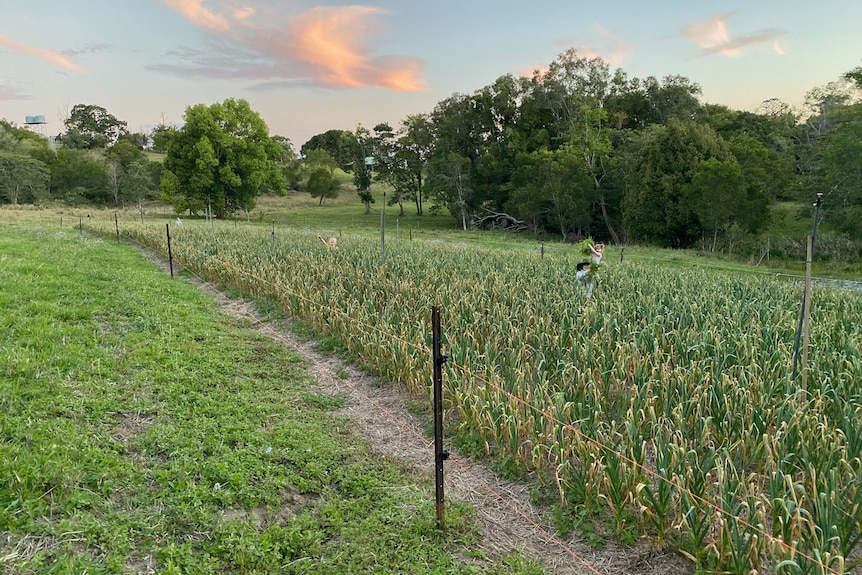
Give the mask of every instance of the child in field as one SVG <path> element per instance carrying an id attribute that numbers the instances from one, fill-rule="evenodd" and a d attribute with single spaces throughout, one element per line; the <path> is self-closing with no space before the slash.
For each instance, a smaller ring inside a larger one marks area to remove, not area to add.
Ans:
<path id="1" fill-rule="evenodd" d="M 590 261 L 584 261 L 576 264 L 576 278 L 580 285 L 585 289 L 588 299 L 591 297 L 593 288 L 593 280 L 590 274 Z"/>
<path id="2" fill-rule="evenodd" d="M 600 264 L 603 256 L 604 243 L 599 243 L 594 246 L 591 243 L 590 248 L 592 254 L 592 258 L 595 264 Z"/>
<path id="3" fill-rule="evenodd" d="M 337 240 L 335 237 L 331 237 L 328 242 L 320 235 L 317 235 L 318 239 L 323 243 L 325 247 L 329 250 L 337 249 Z"/>

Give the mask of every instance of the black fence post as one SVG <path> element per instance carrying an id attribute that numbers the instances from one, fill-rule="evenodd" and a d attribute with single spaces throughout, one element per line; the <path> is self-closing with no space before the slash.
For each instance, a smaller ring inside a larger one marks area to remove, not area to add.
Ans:
<path id="1" fill-rule="evenodd" d="M 543 260 L 545 251 L 544 241 L 542 241 L 541 244 L 541 257 Z"/>
<path id="2" fill-rule="evenodd" d="M 79 235 L 83 236 L 83 217 L 79 217 Z"/>
<path id="3" fill-rule="evenodd" d="M 440 309 L 435 306 L 432 311 L 433 398 L 435 445 L 435 478 L 436 490 L 435 497 L 438 529 L 445 529 L 444 506 L 444 484 L 443 463 L 449 456 L 449 452 L 443 449 L 442 414 L 442 366 L 449 358 L 441 354 L 440 333 Z"/>
<path id="4" fill-rule="evenodd" d="M 118 216 L 116 212 L 115 215 L 115 223 L 116 235 L 117 243 L 120 243 L 120 237 L 118 225 Z"/>
<path id="5" fill-rule="evenodd" d="M 168 223 L 166 223 L 167 248 L 168 249 L 169 263 L 170 276 L 173 278 L 174 277 L 173 266 L 172 252 L 171 241 L 171 237 Z"/>

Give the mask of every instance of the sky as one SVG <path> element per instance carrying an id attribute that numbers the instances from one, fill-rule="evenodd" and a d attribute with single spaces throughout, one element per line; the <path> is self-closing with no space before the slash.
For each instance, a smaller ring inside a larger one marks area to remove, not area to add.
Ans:
<path id="1" fill-rule="evenodd" d="M 287 136 L 297 149 L 314 135 L 333 129 L 353 130 L 386 122 L 396 127 L 409 115 L 431 112 L 436 104 L 454 94 L 471 94 L 507 74 L 531 76 L 570 47 L 586 58 L 596 56 L 633 77 L 681 75 L 702 87 L 702 101 L 753 112 L 765 100 L 776 98 L 802 109 L 806 92 L 839 79 L 842 74 L 862 65 L 862 0 L 662 0 L 651 2 L 644 0 L 376 0 L 363 4 L 293 0 L 0 0 L 0 117 L 21 126 L 28 116 L 44 115 L 47 123 L 32 128 L 48 136 L 64 132 L 63 121 L 75 104 L 97 105 L 127 123 L 129 131 L 148 133 L 156 124 L 181 125 L 186 108 L 241 97 L 261 116 L 273 135 Z"/>

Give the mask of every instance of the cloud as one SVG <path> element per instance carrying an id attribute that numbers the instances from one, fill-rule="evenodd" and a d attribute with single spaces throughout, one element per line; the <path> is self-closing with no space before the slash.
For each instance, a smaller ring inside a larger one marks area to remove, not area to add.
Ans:
<path id="1" fill-rule="evenodd" d="M 779 54 L 785 54 L 781 50 L 777 40 L 783 34 L 779 31 L 770 29 L 745 36 L 731 38 L 725 23 L 735 12 L 724 12 L 715 15 L 709 20 L 705 22 L 693 22 L 688 24 L 683 31 L 685 35 L 702 49 L 704 53 L 709 54 L 718 53 L 733 58 L 741 57 L 744 48 L 756 45 L 772 45 L 773 50 Z"/>
<path id="2" fill-rule="evenodd" d="M 380 86 L 403 91 L 418 91 L 425 88 L 417 74 L 421 66 L 417 60 L 406 57 L 391 57 L 371 58 L 364 42 L 374 30 L 370 17 L 383 13 L 381 9 L 367 6 L 347 6 L 343 7 L 318 7 L 305 12 L 292 20 L 290 27 L 290 41 L 287 48 L 288 55 L 309 65 L 314 72 L 316 78 L 325 85 L 353 87 Z M 261 46 L 262 51 L 268 52 L 269 46 Z"/>
<path id="3" fill-rule="evenodd" d="M 92 43 L 76 49 L 64 49 L 61 53 L 66 56 L 72 57 L 83 54 L 92 54 L 106 51 L 112 48 L 112 44 L 102 43 Z"/>
<path id="4" fill-rule="evenodd" d="M 600 58 L 607 63 L 612 66 L 620 67 L 624 62 L 626 57 L 632 50 L 632 45 L 626 42 L 615 33 L 606 29 L 598 24 L 593 24 L 593 29 L 597 32 L 598 38 L 585 41 L 577 41 L 573 43 L 568 43 L 567 46 L 573 46 L 581 57 L 590 58 Z"/>
<path id="5" fill-rule="evenodd" d="M 84 69 L 73 62 L 61 53 L 52 50 L 30 46 L 16 41 L 4 36 L 0 36 L 0 45 L 4 45 L 27 55 L 42 59 L 47 62 L 65 69 L 77 72 L 84 73 Z"/>
<path id="6" fill-rule="evenodd" d="M 34 99 L 32 95 L 20 93 L 18 90 L 10 86 L 0 85 L 0 101 L 23 100 L 29 100 Z"/>
<path id="7" fill-rule="evenodd" d="M 195 25 L 208 29 L 225 32 L 230 28 L 228 21 L 224 16 L 216 14 L 204 7 L 203 5 L 206 0 L 162 0 L 167 6 L 179 12 Z"/>
<path id="8" fill-rule="evenodd" d="M 592 26 L 598 36 L 586 40 L 578 39 L 566 39 L 555 42 L 562 52 L 573 47 L 578 57 L 588 59 L 600 59 L 611 66 L 619 67 L 623 65 L 626 57 L 632 50 L 633 46 L 625 41 L 618 35 L 594 22 Z M 529 69 L 519 69 L 514 72 L 519 75 L 530 78 L 537 76 L 542 77 L 549 71 L 549 64 L 535 66 Z"/>
<path id="9" fill-rule="evenodd" d="M 250 17 L 255 13 L 255 9 L 251 7 L 242 7 L 237 9 L 233 11 L 233 16 L 235 20 L 244 20 Z"/>
<path id="10" fill-rule="evenodd" d="M 218 78 L 241 77 L 272 82 L 273 86 L 296 85 L 317 85 L 332 88 L 380 87 L 398 91 L 420 91 L 426 89 L 422 76 L 424 63 L 417 57 L 395 55 L 375 56 L 369 44 L 379 35 L 378 18 L 385 13 L 382 9 L 369 6 L 316 7 L 298 14 L 288 15 L 258 10 L 252 7 L 230 8 L 224 4 L 224 14 L 231 13 L 230 17 L 205 9 L 203 0 L 162 0 L 165 4 L 183 14 L 189 21 L 210 32 L 205 50 L 183 48 L 181 54 L 171 53 L 167 61 L 152 65 L 151 69 L 179 75 Z M 259 84 L 254 88 L 261 89 L 266 87 Z"/>

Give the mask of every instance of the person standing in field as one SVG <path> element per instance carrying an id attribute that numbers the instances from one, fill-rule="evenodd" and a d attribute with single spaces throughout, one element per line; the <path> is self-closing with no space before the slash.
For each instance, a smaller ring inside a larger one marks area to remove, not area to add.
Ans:
<path id="1" fill-rule="evenodd" d="M 597 243 L 595 246 L 591 244 L 589 247 L 592 253 L 592 257 L 593 261 L 597 265 L 601 263 L 601 260 L 603 256 L 604 243 Z"/>
<path id="2" fill-rule="evenodd" d="M 590 274 L 590 261 L 584 261 L 576 264 L 576 277 L 579 284 L 585 289 L 588 299 L 591 297 L 593 288 L 593 280 Z"/>

